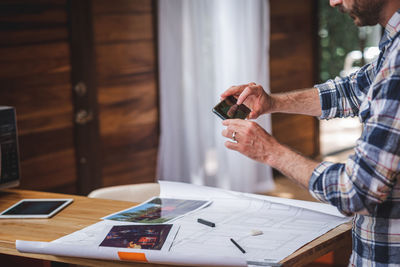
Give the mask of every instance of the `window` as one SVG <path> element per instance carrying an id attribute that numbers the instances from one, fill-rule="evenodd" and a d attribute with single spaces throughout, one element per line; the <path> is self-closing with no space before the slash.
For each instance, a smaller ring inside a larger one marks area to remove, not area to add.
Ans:
<path id="1" fill-rule="evenodd" d="M 355 71 L 363 65 L 375 59 L 379 53 L 378 45 L 382 31 L 380 26 L 368 27 L 358 27 L 354 25 L 353 21 L 347 14 L 343 14 L 336 8 L 329 7 L 329 1 L 319 1 L 319 29 L 320 53 L 320 63 L 319 76 L 320 82 L 339 76 L 345 76 Z M 321 154 L 325 160 L 342 162 L 346 160 L 348 155 L 352 153 L 352 150 L 361 134 L 361 125 L 357 117 L 344 119 L 322 120 L 320 123 L 320 136 Z"/>

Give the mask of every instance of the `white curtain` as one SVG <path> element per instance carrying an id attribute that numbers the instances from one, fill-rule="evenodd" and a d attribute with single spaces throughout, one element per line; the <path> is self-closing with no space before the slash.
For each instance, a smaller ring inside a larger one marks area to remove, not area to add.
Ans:
<path id="1" fill-rule="evenodd" d="M 213 106 L 219 102 L 219 95 L 230 86 L 251 82 L 262 84 L 267 91 L 269 84 L 268 54 L 269 50 L 269 4 L 267 0 L 159 0 L 159 52 L 161 133 L 158 164 L 158 178 L 164 180 L 179 181 L 202 185 L 214 186 L 244 192 L 258 192 L 267 191 L 273 188 L 272 173 L 269 167 L 251 160 L 240 154 L 224 147 L 225 138 L 221 134 L 222 129 L 221 120 L 211 112 Z M 257 121 L 270 133 L 270 116 L 264 116 Z"/>

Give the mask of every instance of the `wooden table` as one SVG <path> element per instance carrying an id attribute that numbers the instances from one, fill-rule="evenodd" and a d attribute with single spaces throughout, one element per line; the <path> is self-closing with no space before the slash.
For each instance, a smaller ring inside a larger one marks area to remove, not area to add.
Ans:
<path id="1" fill-rule="evenodd" d="M 46 241 L 51 241 L 98 222 L 101 217 L 135 205 L 136 203 L 121 201 L 89 198 L 80 196 L 20 190 L 0 190 L 0 210 L 3 210 L 22 199 L 27 198 L 73 198 L 74 202 L 50 219 L 0 219 L 0 253 L 5 254 L 46 260 L 88 266 L 169 266 L 171 265 L 162 265 L 126 262 L 97 260 L 81 258 L 55 256 L 49 255 L 25 253 L 18 252 L 15 247 L 15 240 Z M 341 225 L 304 246 L 280 262 L 285 266 L 302 266 L 327 253 L 349 247 L 351 243 L 351 235 L 350 235 L 351 223 Z"/>

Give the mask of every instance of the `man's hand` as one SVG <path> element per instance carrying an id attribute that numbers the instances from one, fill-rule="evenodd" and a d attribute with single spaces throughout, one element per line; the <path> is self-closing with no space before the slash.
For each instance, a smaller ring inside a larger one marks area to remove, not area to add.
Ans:
<path id="1" fill-rule="evenodd" d="M 230 149 L 235 150 L 250 158 L 275 168 L 288 177 L 293 179 L 302 186 L 307 189 L 308 187 L 309 180 L 313 171 L 319 163 L 309 159 L 301 155 L 287 147 L 281 144 L 273 137 L 269 134 L 260 126 L 256 122 L 238 119 L 227 119 L 221 123 L 228 128 L 222 130 L 222 135 L 228 138 L 236 140 L 236 142 L 228 141 L 225 142 L 225 146 Z"/>
<path id="2" fill-rule="evenodd" d="M 312 88 L 287 92 L 288 93 L 274 94 L 270 95 L 265 92 L 262 86 L 254 83 L 245 84 L 237 86 L 233 86 L 221 94 L 221 99 L 225 99 L 227 96 L 232 95 L 238 98 L 237 104 L 241 104 L 243 103 L 252 110 L 248 117 L 250 119 L 256 119 L 262 114 L 278 112 L 285 113 L 301 114 L 315 116 L 321 116 L 322 113 L 318 90 L 316 88 Z"/>
<path id="3" fill-rule="evenodd" d="M 230 149 L 235 150 L 243 154 L 248 157 L 264 164 L 273 165 L 273 158 L 272 154 L 277 151 L 277 149 L 280 144 L 269 134 L 259 125 L 256 122 L 238 119 L 229 119 L 223 121 L 223 125 L 228 127 L 222 131 L 222 135 L 228 138 L 232 138 L 234 131 L 235 133 L 235 138 L 236 142 L 230 141 L 226 141 L 225 146 Z"/>
<path id="4" fill-rule="evenodd" d="M 236 96 L 238 98 L 237 103 L 239 105 L 243 103 L 247 106 L 252 110 L 248 117 L 250 119 L 256 119 L 261 115 L 265 113 L 270 113 L 272 109 L 272 98 L 264 91 L 263 87 L 252 82 L 252 83 L 236 86 L 232 86 L 223 93 L 221 95 L 221 99 L 224 99 L 230 95 Z"/>
<path id="5" fill-rule="evenodd" d="M 313 171 L 319 163 L 305 157 L 285 146 L 280 143 L 255 122 L 237 119 L 223 120 L 223 125 L 228 127 L 222 131 L 222 135 L 235 141 L 226 141 L 225 146 L 230 149 L 235 150 L 250 158 L 262 163 L 269 165 L 300 184 L 307 189 L 309 180 Z M 319 97 L 319 93 L 316 88 L 312 88 L 280 94 L 275 94 L 271 95 L 267 94 L 261 86 L 252 83 L 236 86 L 232 86 L 221 95 L 221 99 L 225 99 L 227 96 L 232 95 L 238 98 L 237 104 L 245 103 L 252 111 L 247 118 L 254 119 L 263 114 L 277 112 L 301 114 L 315 116 L 321 116 L 322 112 Z"/>

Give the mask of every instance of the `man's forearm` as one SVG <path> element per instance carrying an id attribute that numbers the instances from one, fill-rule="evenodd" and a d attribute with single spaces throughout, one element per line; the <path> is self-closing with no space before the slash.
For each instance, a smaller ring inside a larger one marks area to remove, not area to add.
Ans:
<path id="1" fill-rule="evenodd" d="M 288 113 L 301 114 L 320 117 L 322 113 L 318 90 L 315 88 L 309 88 L 311 89 L 306 89 L 289 92 L 286 93 L 274 94 L 271 95 L 272 105 L 272 113 L 278 113 L 276 112 L 284 113 Z"/>
<path id="2" fill-rule="evenodd" d="M 309 181 L 314 170 L 319 164 L 319 163 L 301 155 L 298 153 L 283 145 L 279 144 L 274 148 L 272 150 L 272 156 L 267 164 L 276 169 L 286 176 L 290 178 L 308 190 Z"/>

